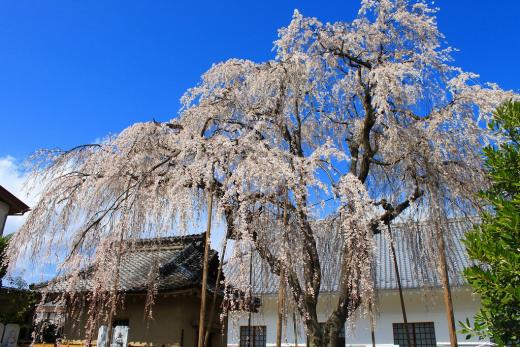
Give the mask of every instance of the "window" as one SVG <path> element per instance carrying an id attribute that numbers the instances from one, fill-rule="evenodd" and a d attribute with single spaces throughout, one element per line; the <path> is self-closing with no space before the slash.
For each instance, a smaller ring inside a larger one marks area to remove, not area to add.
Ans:
<path id="1" fill-rule="evenodd" d="M 266 347 L 266 326 L 251 326 L 250 332 L 248 326 L 240 326 L 240 347 Z"/>
<path id="2" fill-rule="evenodd" d="M 416 347 L 435 347 L 437 346 L 436 342 L 435 331 L 433 322 L 419 322 L 417 323 L 408 323 L 408 332 L 410 336 L 410 342 Z M 393 323 L 394 344 L 402 346 L 408 347 L 408 341 L 406 337 L 406 331 L 403 323 Z"/>

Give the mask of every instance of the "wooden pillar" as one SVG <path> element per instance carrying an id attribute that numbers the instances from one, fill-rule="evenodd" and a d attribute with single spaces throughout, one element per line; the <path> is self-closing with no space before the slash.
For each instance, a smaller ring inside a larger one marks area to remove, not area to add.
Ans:
<path id="1" fill-rule="evenodd" d="M 406 312 L 401 282 L 399 269 L 397 260 L 396 255 L 394 241 L 393 236 L 391 232 L 390 222 L 388 222 L 387 227 L 389 233 L 391 250 L 393 259 L 394 268 L 396 275 L 396 279 L 398 286 L 401 307 L 404 324 L 405 332 L 407 339 L 408 346 L 414 346 L 410 338 L 409 329 Z"/>
<path id="2" fill-rule="evenodd" d="M 211 190 L 207 193 L 209 194 L 208 201 L 207 226 L 205 238 L 205 243 L 203 265 L 202 290 L 201 288 L 201 302 L 199 319 L 198 342 L 197 347 L 203 347 L 204 341 L 205 317 L 206 307 L 207 285 L 208 268 L 208 264 L 210 245 L 211 225 L 213 205 L 213 196 Z"/>
<path id="3" fill-rule="evenodd" d="M 294 346 L 297 347 L 298 345 L 298 334 L 296 318 L 296 314 L 293 310 L 293 315 L 292 315 L 293 320 L 294 338 Z"/>
<path id="4" fill-rule="evenodd" d="M 254 333 L 252 333 L 251 328 L 252 314 L 252 310 L 254 303 L 252 291 L 252 286 L 253 280 L 252 282 L 253 260 L 253 250 L 251 246 L 250 250 L 250 254 L 249 275 L 249 298 L 250 302 L 248 306 L 248 328 L 247 343 L 247 347 L 252 347 L 251 340 L 252 336 L 254 339 Z"/>
<path id="5" fill-rule="evenodd" d="M 370 315 L 371 335 L 372 347 L 376 347 L 375 333 L 374 328 L 374 311 L 372 305 L 372 303 L 370 303 L 369 306 Z"/>
<path id="6" fill-rule="evenodd" d="M 277 347 L 281 347 L 281 343 L 283 326 L 283 316 L 284 306 L 285 290 L 285 286 L 284 271 L 282 268 L 280 271 L 279 281 L 278 304 L 278 315 L 277 328 L 276 345 Z"/>
<path id="7" fill-rule="evenodd" d="M 450 339 L 451 347 L 457 347 L 458 343 L 456 333 L 452 298 L 450 286 L 448 268 L 446 258 L 445 243 L 442 231 L 437 222 L 436 225 L 436 235 L 439 253 L 440 273 L 443 288 L 444 300 L 445 307 L 448 324 Z"/>
<path id="8" fill-rule="evenodd" d="M 276 347 L 281 347 L 281 343 L 283 326 L 283 318 L 285 302 L 285 273 L 283 265 L 280 270 L 279 279 L 278 304 L 277 306 L 278 310 L 277 331 L 276 342 Z M 285 245 L 285 242 L 287 237 L 288 217 L 287 204 L 288 206 L 288 196 L 286 192 L 285 197 L 285 203 L 283 211 L 283 229 L 282 233 Z"/>
<path id="9" fill-rule="evenodd" d="M 227 245 L 227 237 L 226 237 L 223 244 L 221 254 L 217 275 L 215 286 L 215 289 L 213 297 L 212 305 L 210 310 L 210 314 L 208 324 L 208 328 L 205 334 L 204 346 L 208 346 L 208 343 L 210 334 L 210 330 L 212 326 L 214 318 L 220 285 L 221 276 L 222 272 L 222 268 L 226 251 Z"/>
<path id="10" fill-rule="evenodd" d="M 437 244 L 439 260 L 439 273 L 443 287 L 444 301 L 445 308 L 448 325 L 451 347 L 456 347 L 458 346 L 453 309 L 453 305 L 451 293 L 446 255 L 445 242 L 441 222 L 444 219 L 445 213 L 442 209 L 442 202 L 438 190 L 438 185 L 432 182 L 430 182 L 428 186 L 431 196 L 431 214 L 433 218 L 433 225 L 435 229 L 435 233 Z"/>

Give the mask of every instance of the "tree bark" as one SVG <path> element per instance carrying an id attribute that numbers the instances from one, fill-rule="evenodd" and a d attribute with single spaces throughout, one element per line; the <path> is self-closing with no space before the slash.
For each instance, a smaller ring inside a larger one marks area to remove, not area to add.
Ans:
<path id="1" fill-rule="evenodd" d="M 321 334 L 311 333 L 309 333 L 307 337 L 308 346 L 311 347 L 323 347 L 324 345 L 323 343 Z"/>

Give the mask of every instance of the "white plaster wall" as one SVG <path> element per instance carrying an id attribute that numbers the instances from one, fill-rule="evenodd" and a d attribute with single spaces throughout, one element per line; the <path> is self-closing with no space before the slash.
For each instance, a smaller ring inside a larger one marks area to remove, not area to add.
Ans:
<path id="1" fill-rule="evenodd" d="M 265 325 L 267 329 L 267 346 L 275 346 L 276 339 L 277 313 L 277 295 L 261 296 L 262 303 L 258 313 L 251 313 L 251 325 Z M 228 346 L 239 346 L 239 330 L 240 326 L 248 326 L 248 313 L 238 314 L 229 317 L 228 324 Z M 282 338 L 282 345 L 287 346 L 294 346 L 295 337 L 294 330 L 294 326 L 292 318 L 292 310 L 287 316 L 287 320 L 284 324 Z M 306 340 L 303 326 L 298 318 L 298 314 L 296 314 L 297 332 L 297 341 L 299 346 L 306 346 Z"/>
<path id="2" fill-rule="evenodd" d="M 434 322 L 437 345 L 449 345 L 449 336 L 447 320 L 443 300 L 443 293 L 441 288 L 424 292 L 413 290 L 406 290 L 404 294 L 408 322 Z M 403 322 L 398 291 L 386 291 L 379 296 L 379 314 L 376 320 L 375 338 L 377 344 L 393 344 L 393 332 L 392 323 L 398 323 Z M 456 326 L 457 330 L 461 329 L 457 321 L 464 321 L 469 317 L 473 317 L 480 307 L 480 300 L 472 294 L 469 288 L 457 288 L 452 290 L 452 296 Z M 369 318 L 356 318 L 354 330 L 347 332 L 346 344 L 361 345 L 371 345 L 370 326 Z M 457 334 L 459 345 L 478 345 L 477 340 L 467 341 L 465 335 Z"/>
<path id="3" fill-rule="evenodd" d="M 439 346 L 449 345 L 449 336 L 441 288 L 424 292 L 413 290 L 408 290 L 404 293 L 408 322 L 434 322 L 437 342 Z M 402 317 L 398 291 L 384 291 L 378 298 L 379 313 L 376 319 L 376 342 L 378 346 L 393 345 L 393 336 L 392 323 L 402 323 Z M 277 295 L 262 297 L 262 306 L 258 313 L 252 313 L 251 325 L 265 325 L 267 329 L 267 346 L 275 346 L 277 317 Z M 468 317 L 472 317 L 479 308 L 480 303 L 477 297 L 473 296 L 468 288 L 456 288 L 452 292 L 456 322 L 464 320 Z M 370 323 L 368 318 L 362 318 L 355 316 L 353 324 L 347 324 L 346 339 L 346 346 L 371 346 Z M 239 327 L 248 325 L 247 314 L 230 317 L 228 329 L 228 346 L 238 346 L 239 340 Z M 334 295 L 321 294 L 318 309 L 319 321 L 325 321 L 330 313 L 334 299 Z M 282 345 L 289 346 L 294 346 L 294 337 L 292 315 L 290 313 L 287 322 L 284 326 L 282 338 Z M 297 317 L 298 335 L 298 346 L 306 346 L 306 341 L 303 326 Z M 477 346 L 477 341 L 466 342 L 465 336 L 458 334 L 459 345 Z"/>

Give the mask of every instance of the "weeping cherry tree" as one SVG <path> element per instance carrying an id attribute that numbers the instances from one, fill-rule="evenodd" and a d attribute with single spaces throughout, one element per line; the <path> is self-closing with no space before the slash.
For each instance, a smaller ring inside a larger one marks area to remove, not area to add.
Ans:
<path id="1" fill-rule="evenodd" d="M 63 296 L 76 297 L 82 269 L 90 268 L 94 281 L 87 300 L 91 327 L 109 316 L 117 299 L 118 261 L 135 239 L 167 235 L 174 229 L 185 232 L 192 221 L 205 219 L 207 195 L 212 195 L 215 213 L 226 224 L 227 236 L 236 240 L 230 262 L 241 259 L 253 249 L 274 274 L 282 275 L 288 297 L 293 301 L 307 332 L 309 346 L 334 346 L 343 324 L 357 310 L 368 312 L 375 298 L 372 275 L 373 234 L 414 206 L 428 208 L 432 201 L 446 213 L 470 212 L 476 207 L 470 202 L 475 192 L 488 184 L 482 168 L 481 148 L 494 138 L 485 127 L 497 105 L 517 96 L 492 84 L 479 84 L 478 77 L 453 65 L 451 52 L 437 26 L 434 10 L 423 1 L 389 0 L 362 0 L 358 16 L 351 22 L 323 23 L 295 12 L 289 25 L 279 30 L 279 39 L 274 43 L 275 59 L 263 63 L 233 59 L 215 65 L 202 76 L 200 84 L 186 92 L 179 116 L 169 121 L 137 123 L 97 144 L 79 146 L 70 150 L 44 150 L 33 157 L 35 182 L 44 182 L 42 196 L 23 227 L 14 235 L 8 250 L 10 265 L 25 254 L 35 260 L 43 254 L 63 254 L 57 268 L 67 281 Z M 338 295 L 323 329 L 319 327 L 316 309 L 324 279 L 329 276 L 338 284 Z M 324 218 L 335 225 L 329 232 L 338 245 L 331 256 L 337 262 L 324 261 L 314 220 Z M 232 284 L 247 291 L 248 271 L 243 271 L 243 279 Z M 154 274 L 148 278 L 152 303 Z M 285 210 L 289 222 L 282 223 Z"/>

